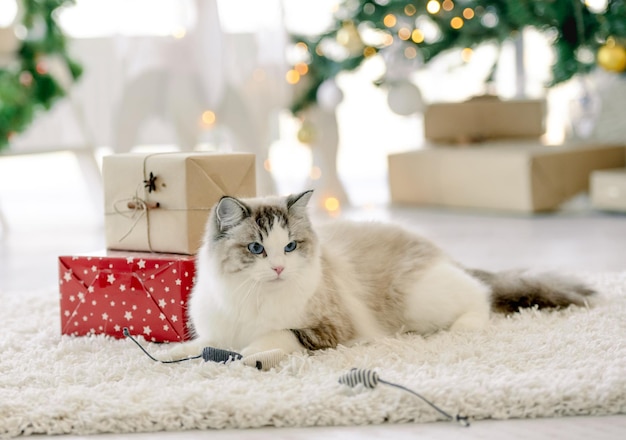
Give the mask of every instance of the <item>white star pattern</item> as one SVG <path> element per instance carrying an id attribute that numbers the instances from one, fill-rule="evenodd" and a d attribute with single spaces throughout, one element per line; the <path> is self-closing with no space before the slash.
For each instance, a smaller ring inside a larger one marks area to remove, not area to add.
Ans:
<path id="1" fill-rule="evenodd" d="M 132 333 L 142 334 L 146 341 L 163 342 L 178 342 L 187 340 L 188 330 L 184 317 L 195 268 L 194 256 L 152 256 L 142 257 L 115 251 L 104 257 L 62 257 L 59 282 L 61 329 L 63 334 L 72 334 L 78 336 L 93 334 L 105 334 L 123 339 L 122 329 L 127 326 Z"/>

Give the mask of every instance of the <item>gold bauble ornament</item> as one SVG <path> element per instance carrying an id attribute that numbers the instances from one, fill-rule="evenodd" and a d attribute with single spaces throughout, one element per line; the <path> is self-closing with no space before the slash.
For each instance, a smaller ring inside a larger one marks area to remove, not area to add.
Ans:
<path id="1" fill-rule="evenodd" d="M 599 65 L 607 71 L 616 72 L 622 72 L 626 70 L 626 48 L 616 42 L 614 38 L 609 38 L 604 46 L 600 47 L 597 54 L 597 61 Z"/>
<path id="2" fill-rule="evenodd" d="M 300 128 L 297 133 L 297 138 L 299 142 L 304 144 L 308 144 L 312 143 L 315 137 L 315 133 L 312 124 L 307 122 L 303 122 Z"/>

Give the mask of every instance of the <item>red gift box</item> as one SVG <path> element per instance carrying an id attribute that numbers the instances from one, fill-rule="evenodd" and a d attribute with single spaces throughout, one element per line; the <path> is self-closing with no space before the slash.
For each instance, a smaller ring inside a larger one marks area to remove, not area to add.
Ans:
<path id="1" fill-rule="evenodd" d="M 109 251 L 105 254 L 73 256 L 59 256 L 59 267 L 61 326 L 61 334 L 74 335 L 106 334 L 118 338 L 123 338 L 123 328 L 128 327 L 132 335 L 142 335 L 146 340 L 156 342 L 178 342 L 190 339 L 186 320 L 186 304 L 194 282 L 195 271 L 194 256 L 183 255 Z"/>

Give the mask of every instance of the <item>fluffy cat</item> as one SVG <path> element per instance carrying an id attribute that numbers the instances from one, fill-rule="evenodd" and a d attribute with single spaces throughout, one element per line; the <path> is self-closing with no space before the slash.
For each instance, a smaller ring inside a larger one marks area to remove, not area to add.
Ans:
<path id="1" fill-rule="evenodd" d="M 584 304 L 593 291 L 579 282 L 552 275 L 530 277 L 518 272 L 491 273 L 462 267 L 428 240 L 391 224 L 339 221 L 314 229 L 308 216 L 306 207 L 313 191 L 308 191 L 297 195 L 247 199 L 224 197 L 214 207 L 208 221 L 203 245 L 198 253 L 196 282 L 188 305 L 188 315 L 195 339 L 176 346 L 170 353 L 173 358 L 197 355 L 205 345 L 233 350 L 246 356 L 277 348 L 287 352 L 322 349 L 409 331 L 426 335 L 446 328 L 452 331 L 484 328 L 492 312 L 513 313 L 521 307 L 561 307 Z"/>

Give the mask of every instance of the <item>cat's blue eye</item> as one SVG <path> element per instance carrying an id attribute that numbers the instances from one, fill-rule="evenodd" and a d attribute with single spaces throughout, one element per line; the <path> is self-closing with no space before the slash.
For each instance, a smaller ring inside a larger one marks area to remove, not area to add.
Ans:
<path id="1" fill-rule="evenodd" d="M 264 248 L 263 245 L 257 242 L 253 242 L 248 245 L 248 249 L 251 253 L 256 255 L 260 254 L 264 252 Z"/>
<path id="2" fill-rule="evenodd" d="M 287 252 L 291 252 L 296 249 L 297 245 L 296 241 L 292 241 L 286 245 L 284 249 L 286 253 Z"/>

